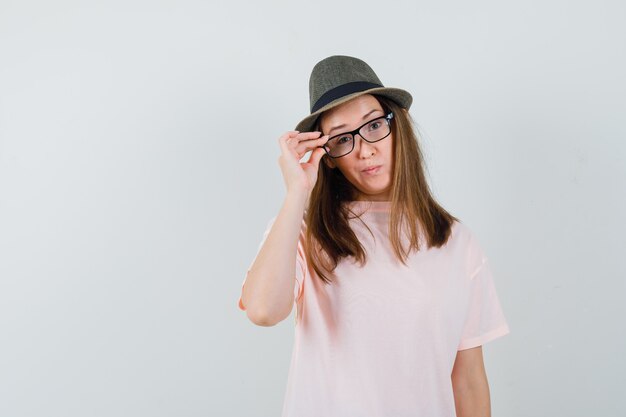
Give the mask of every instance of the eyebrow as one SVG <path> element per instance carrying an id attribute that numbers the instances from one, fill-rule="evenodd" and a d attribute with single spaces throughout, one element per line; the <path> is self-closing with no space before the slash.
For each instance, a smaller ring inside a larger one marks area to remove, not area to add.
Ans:
<path id="1" fill-rule="evenodd" d="M 343 128 L 347 126 L 346 124 L 343 124 L 335 126 L 329 130 L 327 134 L 329 134 L 333 131 L 337 129 Z M 383 112 L 379 109 L 373 109 L 363 116 L 362 119 L 363 120 L 365 119 L 373 113 L 377 111 Z"/>

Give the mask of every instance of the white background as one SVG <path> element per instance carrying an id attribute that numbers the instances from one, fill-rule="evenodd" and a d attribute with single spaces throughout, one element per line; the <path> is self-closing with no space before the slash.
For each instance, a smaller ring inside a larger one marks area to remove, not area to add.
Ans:
<path id="1" fill-rule="evenodd" d="M 626 174 L 626 8 L 621 1 L 308 1 L 150 1 L 50 2 L 0 1 L 0 416 L 279 416 L 282 405 L 293 338 L 293 316 L 273 328 L 256 327 L 237 306 L 240 286 L 269 218 L 276 215 L 286 192 L 278 164 L 278 137 L 308 114 L 308 80 L 313 64 L 331 54 L 359 56 L 373 67 L 385 85 L 407 89 L 415 96 L 411 113 L 421 129 L 431 184 L 440 203 L 474 230 L 491 261 L 498 293 L 512 333 L 483 347 L 490 385 L 493 416 L 624 416 L 623 390 L 626 383 L 625 336 Z"/>

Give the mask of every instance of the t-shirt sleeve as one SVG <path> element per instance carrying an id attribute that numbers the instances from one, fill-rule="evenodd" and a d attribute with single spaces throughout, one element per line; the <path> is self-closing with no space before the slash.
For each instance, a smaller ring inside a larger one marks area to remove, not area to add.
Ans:
<path id="1" fill-rule="evenodd" d="M 304 228 L 301 228 L 300 236 L 299 236 L 296 253 L 296 260 L 294 292 L 294 302 L 298 301 L 302 295 L 304 278 L 307 271 L 307 266 L 304 251 Z M 256 254 L 249 266 L 241 286 L 240 297 L 239 296 L 238 306 L 240 310 L 247 310 L 242 301 L 243 290 L 248 274 L 258 255 L 262 246 L 270 232 L 272 226 L 276 219 L 276 217 L 274 217 L 269 221 L 260 243 L 257 248 Z"/>
<path id="2" fill-rule="evenodd" d="M 474 249 L 470 248 L 470 252 L 474 251 L 474 258 L 479 262 L 474 262 L 469 271 L 469 304 L 466 315 L 461 339 L 457 350 L 463 350 L 479 346 L 509 333 L 510 331 L 497 294 L 490 264 L 488 259 L 483 253 L 475 240 L 473 240 Z"/>

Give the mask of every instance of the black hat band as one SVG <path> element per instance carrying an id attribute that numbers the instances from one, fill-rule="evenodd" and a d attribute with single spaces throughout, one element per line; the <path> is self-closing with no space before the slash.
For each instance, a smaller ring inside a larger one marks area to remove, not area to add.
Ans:
<path id="1" fill-rule="evenodd" d="M 382 85 L 374 83 L 362 81 L 357 81 L 340 85 L 326 92 L 319 98 L 311 109 L 311 113 L 314 113 L 321 108 L 335 100 L 347 95 L 358 92 L 374 88 L 384 87 Z"/>

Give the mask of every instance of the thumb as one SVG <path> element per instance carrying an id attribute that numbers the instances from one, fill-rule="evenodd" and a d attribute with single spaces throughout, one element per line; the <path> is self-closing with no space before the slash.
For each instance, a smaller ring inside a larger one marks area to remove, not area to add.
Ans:
<path id="1" fill-rule="evenodd" d="M 327 152 L 322 148 L 315 148 L 317 149 L 313 150 L 310 156 L 309 162 L 315 166 L 318 167 L 321 159 L 324 155 Z"/>

